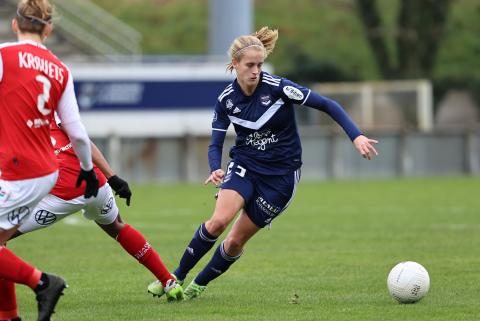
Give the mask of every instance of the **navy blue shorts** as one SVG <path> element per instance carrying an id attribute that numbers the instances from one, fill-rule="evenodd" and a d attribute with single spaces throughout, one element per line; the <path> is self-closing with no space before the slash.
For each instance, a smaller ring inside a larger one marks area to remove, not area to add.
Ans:
<path id="1" fill-rule="evenodd" d="M 296 170 L 284 175 L 272 176 L 274 175 L 263 175 L 249 171 L 240 164 L 230 161 L 227 168 L 227 172 L 221 187 L 223 189 L 229 189 L 237 191 L 243 197 L 245 201 L 244 209 L 254 224 L 261 228 L 267 225 L 283 211 L 287 208 L 293 199 L 296 189 L 296 185 L 300 178 L 300 170 Z"/>

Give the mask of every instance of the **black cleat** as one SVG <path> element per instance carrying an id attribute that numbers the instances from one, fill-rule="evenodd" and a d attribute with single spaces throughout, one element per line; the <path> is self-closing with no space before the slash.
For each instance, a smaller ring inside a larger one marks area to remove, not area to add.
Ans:
<path id="1" fill-rule="evenodd" d="M 54 309 L 58 301 L 60 296 L 63 295 L 63 291 L 67 286 L 66 282 L 60 277 L 55 275 L 44 273 L 48 280 L 47 286 L 43 289 L 36 291 L 36 298 L 38 305 L 38 321 L 50 321 L 50 316 L 54 313 Z"/>

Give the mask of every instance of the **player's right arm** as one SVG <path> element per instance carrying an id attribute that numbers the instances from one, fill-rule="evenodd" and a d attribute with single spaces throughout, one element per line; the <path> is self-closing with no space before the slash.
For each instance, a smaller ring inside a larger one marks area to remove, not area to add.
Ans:
<path id="1" fill-rule="evenodd" d="M 211 173 L 204 183 L 207 184 L 210 182 L 218 186 L 222 181 L 224 176 L 224 172 L 221 168 L 222 154 L 223 146 L 227 131 L 230 124 L 230 121 L 222 105 L 221 101 L 217 101 L 214 111 L 212 123 L 212 128 L 211 141 L 208 150 L 208 157 L 210 169 L 210 173 Z"/>
<path id="2" fill-rule="evenodd" d="M 57 113 L 62 124 L 62 128 L 69 138 L 75 152 L 80 161 L 81 170 L 77 182 L 78 187 L 85 179 L 86 183 L 86 187 L 84 196 L 88 198 L 92 196 L 96 196 L 98 192 L 98 180 L 93 169 L 93 166 L 91 150 L 91 143 L 87 133 L 80 119 L 79 110 L 74 90 L 73 80 L 70 73 L 66 87 L 59 102 Z"/>

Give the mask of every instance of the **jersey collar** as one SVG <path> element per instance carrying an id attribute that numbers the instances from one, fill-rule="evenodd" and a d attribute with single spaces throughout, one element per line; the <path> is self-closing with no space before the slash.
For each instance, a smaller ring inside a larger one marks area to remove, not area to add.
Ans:
<path id="1" fill-rule="evenodd" d="M 17 42 L 20 44 L 29 44 L 43 49 L 47 49 L 44 45 L 38 42 L 31 40 L 24 40 Z"/>

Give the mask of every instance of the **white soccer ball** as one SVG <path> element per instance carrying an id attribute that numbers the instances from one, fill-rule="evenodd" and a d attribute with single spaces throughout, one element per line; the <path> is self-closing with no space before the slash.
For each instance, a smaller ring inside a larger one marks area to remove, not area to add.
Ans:
<path id="1" fill-rule="evenodd" d="M 414 303 L 418 301 L 426 295 L 429 289 L 430 283 L 429 275 L 426 269 L 418 263 L 410 261 L 402 262 L 393 267 L 388 276 L 387 280 L 387 284 L 390 295 L 400 303 Z"/>

